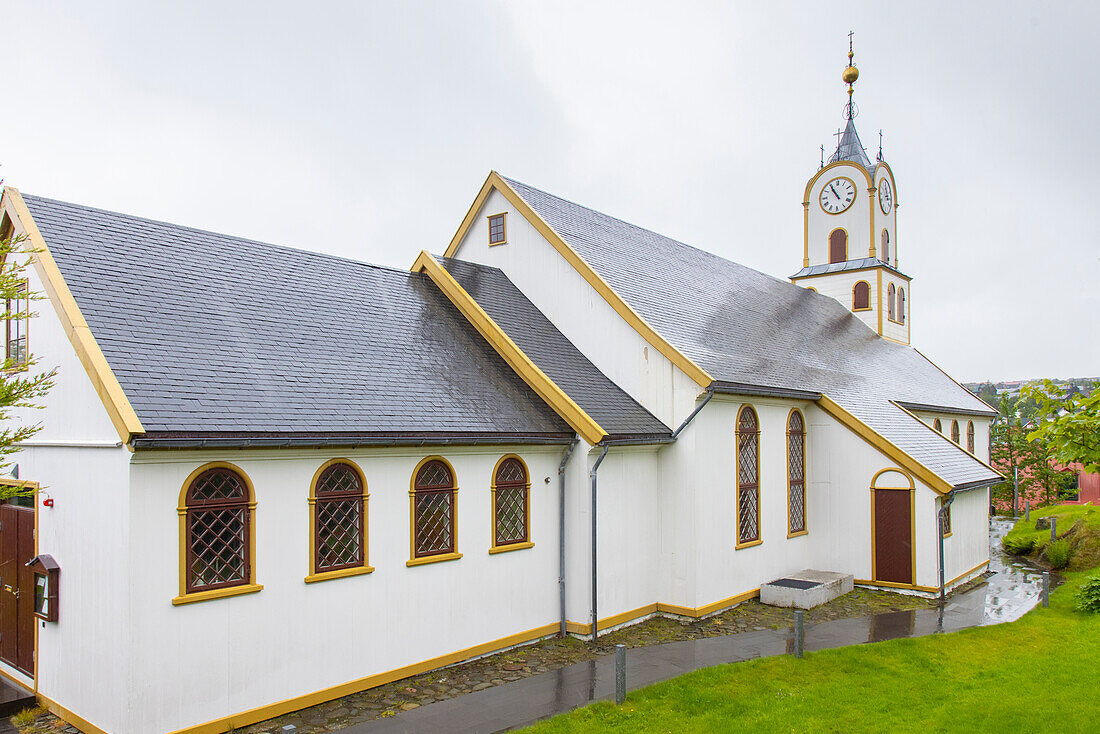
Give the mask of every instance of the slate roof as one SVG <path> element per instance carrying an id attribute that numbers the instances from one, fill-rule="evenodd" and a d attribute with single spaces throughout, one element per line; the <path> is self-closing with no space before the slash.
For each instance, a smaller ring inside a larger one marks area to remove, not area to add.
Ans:
<path id="1" fill-rule="evenodd" d="M 993 411 L 915 350 L 880 337 L 835 300 L 507 178 L 515 192 L 616 291 L 659 334 L 718 381 L 823 393 L 955 487 L 1000 477 L 961 448 L 890 402 L 895 401 L 934 405 L 965 412 L 992 415 Z"/>
<path id="2" fill-rule="evenodd" d="M 400 443 L 413 437 L 467 436 L 566 441 L 574 435 L 570 427 L 521 380 L 426 276 L 125 215 L 23 194 L 23 198 L 107 360 L 148 434 L 170 437 L 194 433 L 217 436 L 250 435 L 262 446 L 265 437 L 372 436 Z"/>
<path id="3" fill-rule="evenodd" d="M 835 263 L 826 263 L 805 267 L 790 277 L 793 279 L 812 275 L 868 269 L 876 267 L 883 267 L 905 278 L 909 277 L 888 263 L 876 257 L 868 257 Z"/>
<path id="4" fill-rule="evenodd" d="M 828 163 L 833 163 L 842 160 L 856 162 L 869 171 L 873 171 L 874 167 L 869 158 L 860 140 L 854 124 L 854 119 L 848 118 L 847 124 L 840 138 L 838 148 L 829 159 Z"/>
<path id="5" fill-rule="evenodd" d="M 671 430 L 650 413 L 595 367 L 499 269 L 454 259 L 440 257 L 439 262 L 537 366 L 613 438 L 627 434 L 669 437 Z"/>

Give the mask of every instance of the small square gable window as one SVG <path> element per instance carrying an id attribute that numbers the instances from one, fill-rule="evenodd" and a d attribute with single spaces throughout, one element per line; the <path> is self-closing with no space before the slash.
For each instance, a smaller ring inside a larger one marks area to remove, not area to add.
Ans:
<path id="1" fill-rule="evenodd" d="M 505 224 L 506 212 L 489 216 L 488 220 L 489 224 L 489 246 L 506 244 L 506 229 Z"/>

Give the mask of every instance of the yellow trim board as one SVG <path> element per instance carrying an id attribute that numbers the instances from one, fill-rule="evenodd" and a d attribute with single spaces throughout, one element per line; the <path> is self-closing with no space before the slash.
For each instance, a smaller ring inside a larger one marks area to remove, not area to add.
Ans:
<path id="1" fill-rule="evenodd" d="M 826 413 L 846 426 L 854 433 L 897 463 L 941 495 L 946 494 L 952 490 L 952 485 L 868 426 L 830 398 L 823 394 L 817 403 Z"/>
<path id="2" fill-rule="evenodd" d="M 546 625 L 381 673 L 354 680 L 314 692 L 272 703 L 235 714 L 177 730 L 170 734 L 221 734 L 285 714 L 473 658 L 557 634 L 561 623 L 555 622 Z M 760 595 L 758 588 L 696 608 L 660 603 L 654 603 L 598 620 L 598 630 L 605 630 L 656 613 L 664 613 L 696 618 L 706 616 Z M 106 734 L 73 714 L 54 704 L 52 705 L 66 714 L 53 711 L 67 721 L 92 734 Z M 567 633 L 586 635 L 591 634 L 591 625 L 566 621 Z"/>
<path id="3" fill-rule="evenodd" d="M 75 727 L 85 734 L 108 734 L 105 730 L 98 727 L 47 697 L 41 694 L 37 694 L 38 702 L 43 705 L 52 713 L 67 723 Z"/>
<path id="4" fill-rule="evenodd" d="M 946 582 L 945 585 L 949 587 L 962 579 L 979 571 L 986 567 L 991 563 L 988 559 L 987 560 L 979 564 L 973 568 L 961 574 Z"/>
<path id="5" fill-rule="evenodd" d="M 33 255 L 34 267 L 72 345 L 103 404 L 122 442 L 128 445 L 133 435 L 144 433 L 144 429 L 94 337 L 27 207 L 18 190 L 10 186 L 5 188 L 1 205 L 13 222 L 17 222 L 27 236 Z"/>
<path id="6" fill-rule="evenodd" d="M 489 194 L 494 189 L 501 193 L 513 206 L 628 324 L 644 339 L 700 386 L 707 387 L 714 381 L 709 374 L 669 343 L 614 291 L 606 281 L 537 213 L 493 170 L 486 180 L 466 216 L 453 237 L 445 253 L 445 257 L 454 257 L 460 245 Z"/>
<path id="7" fill-rule="evenodd" d="M 883 581 L 875 581 L 863 579 L 855 579 L 853 583 L 860 586 L 873 587 L 878 587 L 890 589 L 903 589 L 919 591 L 930 593 L 939 593 L 939 587 L 934 587 Z"/>
<path id="8" fill-rule="evenodd" d="M 412 267 L 412 271 L 426 273 L 446 296 L 521 378 L 564 420 L 589 444 L 595 445 L 609 434 L 582 409 L 535 364 L 441 265 L 427 251 L 422 251 Z"/>

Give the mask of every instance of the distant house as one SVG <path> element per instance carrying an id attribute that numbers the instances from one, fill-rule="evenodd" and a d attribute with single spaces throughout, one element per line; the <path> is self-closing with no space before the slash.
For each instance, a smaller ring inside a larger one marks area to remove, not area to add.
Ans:
<path id="1" fill-rule="evenodd" d="M 1055 467 L 1058 471 L 1071 472 L 1074 476 L 1074 482 L 1069 489 L 1076 489 L 1076 494 L 1073 498 L 1062 501 L 1065 504 L 1083 505 L 1088 503 L 1100 504 L 1100 474 L 1086 472 L 1082 464 L 1074 463 L 1067 465 L 1059 465 Z"/>

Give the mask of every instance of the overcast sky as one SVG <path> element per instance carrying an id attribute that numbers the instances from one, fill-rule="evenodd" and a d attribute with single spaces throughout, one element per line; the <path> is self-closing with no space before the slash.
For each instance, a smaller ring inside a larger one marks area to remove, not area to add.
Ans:
<path id="1" fill-rule="evenodd" d="M 1100 375 L 1100 229 L 1096 207 L 1100 146 L 1100 3 L 822 3 L 552 2 L 250 3 L 71 3 L 34 1 L 2 4 L 5 113 L 0 119 L 0 175 L 25 192 L 403 268 L 422 250 L 443 251 L 490 169 L 782 278 L 802 267 L 802 191 L 842 120 L 848 30 L 855 30 L 857 126 L 872 159 L 883 128 L 886 156 L 897 178 L 899 264 L 912 278 L 912 343 L 960 380 Z"/>

